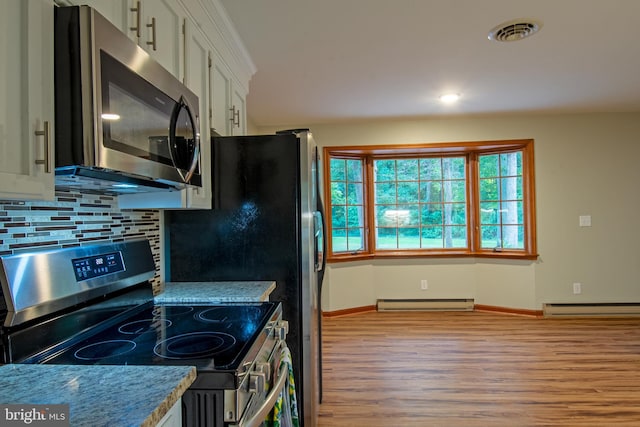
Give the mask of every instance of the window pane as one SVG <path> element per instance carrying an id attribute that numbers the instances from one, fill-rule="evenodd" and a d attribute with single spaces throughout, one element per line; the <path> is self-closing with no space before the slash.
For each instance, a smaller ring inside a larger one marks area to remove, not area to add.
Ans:
<path id="1" fill-rule="evenodd" d="M 502 200 L 522 200 L 522 178 L 520 177 L 501 178 L 501 188 Z"/>
<path id="2" fill-rule="evenodd" d="M 466 194 L 465 190 L 466 186 L 464 181 L 444 181 L 443 185 L 444 191 L 444 202 L 464 202 L 466 199 Z"/>
<path id="3" fill-rule="evenodd" d="M 499 200 L 498 184 L 498 180 L 494 178 L 487 179 L 480 179 L 480 200 L 486 201 L 489 200 Z"/>
<path id="4" fill-rule="evenodd" d="M 347 251 L 347 247 L 346 230 L 342 228 L 340 229 L 332 228 L 332 246 L 334 252 L 342 252 Z"/>
<path id="5" fill-rule="evenodd" d="M 364 222 L 364 216 L 363 207 L 359 206 L 347 206 L 347 227 L 360 227 Z"/>
<path id="6" fill-rule="evenodd" d="M 349 228 L 347 238 L 347 250 L 351 252 L 355 251 L 359 251 L 364 249 L 363 233 L 363 228 Z"/>
<path id="7" fill-rule="evenodd" d="M 499 224 L 499 218 L 498 214 L 499 208 L 499 202 L 485 202 L 480 204 L 480 220 L 482 224 Z"/>
<path id="8" fill-rule="evenodd" d="M 347 167 L 347 173 L 348 181 L 353 182 L 363 182 L 363 169 L 361 161 L 349 161 Z"/>
<path id="9" fill-rule="evenodd" d="M 454 226 L 448 226 L 444 228 L 444 242 L 445 248 L 463 248 L 467 246 L 466 233 L 466 227 Z"/>
<path id="10" fill-rule="evenodd" d="M 331 181 L 344 181 L 346 174 L 345 169 L 346 171 L 346 161 L 342 159 L 333 159 L 333 157 L 330 161 Z"/>
<path id="11" fill-rule="evenodd" d="M 500 226 L 481 226 L 481 247 L 486 248 L 492 248 L 501 247 Z"/>
<path id="12" fill-rule="evenodd" d="M 417 202 L 418 200 L 419 187 L 418 182 L 399 182 L 397 187 L 398 199 L 398 203 L 408 203 Z"/>
<path id="13" fill-rule="evenodd" d="M 445 174 L 444 179 L 464 179 L 466 175 L 465 170 L 465 158 L 459 157 L 455 158 L 443 158 L 443 166 Z"/>
<path id="14" fill-rule="evenodd" d="M 409 159 L 407 160 L 397 160 L 396 164 L 397 166 L 397 181 L 418 180 L 418 159 Z"/>
<path id="15" fill-rule="evenodd" d="M 500 154 L 500 176 L 515 176 L 522 175 L 522 152 L 514 152 L 512 153 L 506 153 Z"/>
<path id="16" fill-rule="evenodd" d="M 441 158 L 430 158 L 428 159 L 420 159 L 420 180 L 442 180 Z"/>
<path id="17" fill-rule="evenodd" d="M 346 200 L 346 184 L 342 182 L 331 182 L 331 201 L 332 205 L 341 205 L 345 204 Z"/>
<path id="18" fill-rule="evenodd" d="M 420 232 L 419 228 L 403 228 L 398 231 L 399 233 L 399 247 L 405 249 L 413 249 L 420 248 L 421 243 L 420 240 Z"/>
<path id="19" fill-rule="evenodd" d="M 332 206 L 332 228 L 345 228 L 347 223 L 346 218 L 346 211 L 344 206 Z"/>
<path id="20" fill-rule="evenodd" d="M 397 227 L 409 225 L 411 223 L 417 220 L 412 219 L 412 215 L 417 218 L 417 213 L 412 213 L 412 210 L 410 206 L 385 205 L 376 207 L 376 221 L 378 226 L 385 227 Z M 413 207 L 413 211 L 417 211 L 417 208 Z"/>
<path id="21" fill-rule="evenodd" d="M 421 221 L 423 226 L 428 225 L 443 225 L 443 208 L 441 204 L 428 204 L 422 205 L 421 212 Z"/>
<path id="22" fill-rule="evenodd" d="M 480 178 L 494 177 L 498 176 L 498 155 L 485 155 L 480 157 L 479 162 L 479 174 Z"/>
<path id="23" fill-rule="evenodd" d="M 397 200 L 396 189 L 396 182 L 390 183 L 380 183 L 376 184 L 375 189 L 375 196 L 377 204 L 395 204 Z"/>
<path id="24" fill-rule="evenodd" d="M 521 202 L 502 202 L 502 209 L 500 209 L 501 216 L 501 220 L 503 224 L 521 224 L 523 221 L 523 213 L 522 209 L 523 207 Z"/>
<path id="25" fill-rule="evenodd" d="M 420 209 L 418 204 L 414 204 L 412 205 L 399 205 L 398 208 L 399 215 L 403 216 L 401 217 L 402 221 L 397 222 L 399 226 L 420 226 Z"/>
<path id="26" fill-rule="evenodd" d="M 503 227 L 502 246 L 503 248 L 514 249 L 520 249 L 524 247 L 524 241 L 523 226 L 518 226 L 508 225 Z"/>
<path id="27" fill-rule="evenodd" d="M 443 236 L 443 227 L 426 227 L 422 229 L 422 247 L 425 248 L 440 248 L 440 249 L 444 247 Z"/>
<path id="28" fill-rule="evenodd" d="M 349 183 L 346 187 L 347 189 L 347 204 L 362 204 L 363 200 L 363 188 L 362 183 L 358 183 L 354 184 Z"/>
<path id="29" fill-rule="evenodd" d="M 438 181 L 429 181 L 431 182 L 421 183 L 420 186 L 420 202 L 442 202 L 442 182 Z"/>
<path id="30" fill-rule="evenodd" d="M 379 249 L 398 249 L 397 236 L 397 228 L 377 228 L 377 232 L 376 247 Z"/>
<path id="31" fill-rule="evenodd" d="M 459 203 L 450 205 L 450 216 L 447 218 L 445 215 L 445 219 L 448 219 L 449 222 L 444 222 L 447 224 L 451 224 L 466 225 L 466 205 Z"/>
<path id="32" fill-rule="evenodd" d="M 396 177 L 395 164 L 395 160 L 377 160 L 374 162 L 375 178 L 375 182 L 391 181 L 395 181 Z"/>

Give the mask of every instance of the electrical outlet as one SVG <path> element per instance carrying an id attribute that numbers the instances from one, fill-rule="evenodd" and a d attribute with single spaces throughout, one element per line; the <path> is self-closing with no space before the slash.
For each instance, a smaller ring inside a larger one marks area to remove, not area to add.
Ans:
<path id="1" fill-rule="evenodd" d="M 581 294 L 581 283 L 573 283 L 573 294 Z"/>
<path id="2" fill-rule="evenodd" d="M 426 279 L 422 279 L 421 282 L 421 289 L 424 290 L 428 290 L 428 281 Z"/>

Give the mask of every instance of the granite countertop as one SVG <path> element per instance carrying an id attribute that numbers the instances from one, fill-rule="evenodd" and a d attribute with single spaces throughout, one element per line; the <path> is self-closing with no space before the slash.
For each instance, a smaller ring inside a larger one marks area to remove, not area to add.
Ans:
<path id="1" fill-rule="evenodd" d="M 166 282 L 164 285 L 164 291 L 154 298 L 155 303 L 189 303 L 193 304 L 204 303 L 233 302 L 246 302 L 267 301 L 271 292 L 275 289 L 276 285 L 275 281 L 222 281 L 218 282 Z"/>
<path id="2" fill-rule="evenodd" d="M 69 404 L 70 426 L 110 426 L 155 426 L 179 399 L 196 378 L 196 368 L 188 366 L 162 366 L 46 365 L 12 364 L 0 366 L 0 404 Z"/>

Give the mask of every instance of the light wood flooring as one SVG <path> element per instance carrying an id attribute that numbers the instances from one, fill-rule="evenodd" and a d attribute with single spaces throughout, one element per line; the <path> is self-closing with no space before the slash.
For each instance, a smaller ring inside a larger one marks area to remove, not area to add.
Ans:
<path id="1" fill-rule="evenodd" d="M 640 426 L 640 318 L 578 319 L 542 319 L 477 312 L 439 313 L 370 313 L 323 319 L 324 379 L 324 398 L 319 413 L 319 427 L 360 426 L 364 427 L 385 426 L 395 427 L 416 426 L 472 427 L 483 426 Z"/>

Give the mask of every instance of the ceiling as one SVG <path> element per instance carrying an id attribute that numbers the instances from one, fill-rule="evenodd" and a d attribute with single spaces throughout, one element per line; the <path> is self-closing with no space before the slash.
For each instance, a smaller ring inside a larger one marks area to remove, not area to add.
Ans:
<path id="1" fill-rule="evenodd" d="M 258 70 L 251 79 L 247 105 L 249 118 L 258 126 L 299 125 L 362 119 L 517 113 L 640 112 L 640 0 L 275 0 L 221 0 Z M 542 22 L 542 29 L 531 37 L 515 42 L 490 42 L 486 36 L 492 28 L 503 22 L 520 18 L 531 18 Z M 450 92 L 462 94 L 457 104 L 443 105 L 438 96 Z"/>

